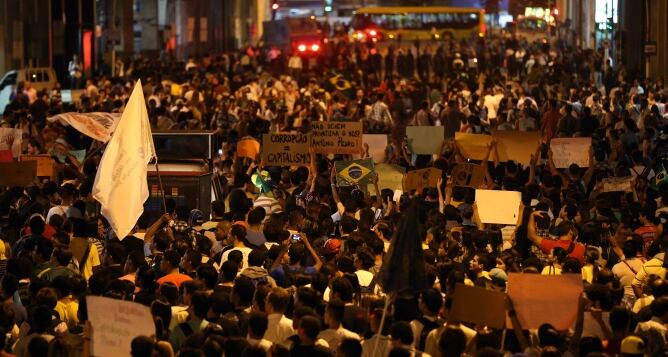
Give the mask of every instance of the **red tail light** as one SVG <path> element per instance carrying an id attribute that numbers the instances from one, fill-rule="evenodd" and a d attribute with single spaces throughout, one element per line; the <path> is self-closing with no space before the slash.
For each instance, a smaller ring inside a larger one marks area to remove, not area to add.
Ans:
<path id="1" fill-rule="evenodd" d="M 315 52 L 319 51 L 320 47 L 318 44 L 314 44 L 312 45 L 311 46 L 311 51 Z"/>
<path id="2" fill-rule="evenodd" d="M 297 45 L 299 46 L 297 47 L 300 52 L 305 52 L 306 50 L 306 45 L 304 44 L 299 44 L 301 45 Z"/>

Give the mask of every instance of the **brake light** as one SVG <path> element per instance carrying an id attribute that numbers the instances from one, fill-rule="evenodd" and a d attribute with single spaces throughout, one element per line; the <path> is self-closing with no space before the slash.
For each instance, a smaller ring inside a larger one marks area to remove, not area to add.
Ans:
<path id="1" fill-rule="evenodd" d="M 370 30 L 369 32 L 370 36 L 375 36 L 373 37 L 377 36 L 377 32 L 374 30 Z"/>
<path id="2" fill-rule="evenodd" d="M 302 52 L 306 51 L 306 45 L 302 44 L 298 45 L 298 49 L 301 53 Z"/>
<path id="3" fill-rule="evenodd" d="M 318 44 L 314 44 L 312 45 L 311 46 L 311 51 L 316 52 L 320 49 L 320 46 Z"/>

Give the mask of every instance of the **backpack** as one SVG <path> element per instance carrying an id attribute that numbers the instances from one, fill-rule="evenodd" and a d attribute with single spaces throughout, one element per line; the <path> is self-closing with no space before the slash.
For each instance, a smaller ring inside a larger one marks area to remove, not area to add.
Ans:
<path id="1" fill-rule="evenodd" d="M 440 322 L 438 318 L 436 321 L 431 321 L 423 317 L 417 319 L 423 324 L 423 328 L 420 334 L 419 338 L 419 344 L 416 349 L 423 351 L 425 347 L 427 337 L 430 332 L 435 329 L 443 325 L 441 321 Z"/>
<path id="2" fill-rule="evenodd" d="M 306 268 L 300 266 L 300 269 L 294 270 L 287 265 L 283 265 L 282 268 L 283 268 L 284 276 L 283 287 L 297 286 L 298 282 L 304 279 L 311 279 L 310 275 L 306 274 Z"/>

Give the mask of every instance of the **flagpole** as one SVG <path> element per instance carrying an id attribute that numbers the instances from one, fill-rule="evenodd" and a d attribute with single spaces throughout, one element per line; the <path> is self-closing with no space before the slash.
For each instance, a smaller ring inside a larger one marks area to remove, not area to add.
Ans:
<path id="1" fill-rule="evenodd" d="M 157 156 L 156 155 L 154 165 L 155 165 L 157 177 L 158 177 L 159 186 L 160 188 L 162 201 L 164 213 L 168 213 L 167 210 L 165 196 L 165 192 L 163 186 L 161 177 L 159 169 L 158 160 Z"/>

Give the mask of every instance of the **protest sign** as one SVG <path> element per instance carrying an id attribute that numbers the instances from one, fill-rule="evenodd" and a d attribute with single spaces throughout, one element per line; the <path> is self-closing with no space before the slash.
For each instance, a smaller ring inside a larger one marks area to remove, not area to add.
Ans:
<path id="1" fill-rule="evenodd" d="M 452 177 L 454 186 L 460 186 L 477 188 L 484 182 L 485 174 L 485 169 L 480 165 L 473 164 L 469 163 L 459 163 L 453 168 Z"/>
<path id="2" fill-rule="evenodd" d="M 545 323 L 550 323 L 559 331 L 567 330 L 573 326 L 577 316 L 579 297 L 583 289 L 581 274 L 548 275 L 513 273 L 508 273 L 507 292 L 513 303 L 519 321 L 523 329 L 534 329 Z"/>
<path id="3" fill-rule="evenodd" d="M 110 356 L 129 356 L 131 351 L 131 341 L 138 336 L 150 336 L 155 335 L 155 326 L 149 307 L 133 302 L 90 295 L 86 297 L 88 319 L 92 326 L 91 355 L 103 357 Z"/>
<path id="4" fill-rule="evenodd" d="M 481 327 L 485 326 L 496 329 L 501 329 L 505 327 L 505 293 L 498 291 L 488 290 L 483 288 L 467 286 L 463 284 L 457 284 L 454 293 L 452 305 L 448 317 L 448 322 L 462 322 L 471 323 Z"/>
<path id="5" fill-rule="evenodd" d="M 430 155 L 439 153 L 444 139 L 444 126 L 408 126 L 406 129 L 406 133 L 409 153 L 414 154 L 423 154 Z"/>
<path id="6" fill-rule="evenodd" d="M 41 177 L 50 177 L 54 176 L 55 170 L 54 171 L 55 160 L 48 155 L 22 155 L 19 160 L 23 162 L 28 161 L 35 161 L 37 166 L 36 176 Z"/>
<path id="7" fill-rule="evenodd" d="M 511 160 L 527 167 L 530 163 L 531 155 L 535 154 L 539 145 L 541 137 L 541 132 L 502 131 L 498 131 L 493 134 L 493 136 L 497 141 L 497 149 L 499 161 L 506 162 Z"/>
<path id="8" fill-rule="evenodd" d="M 386 154 L 385 151 L 388 145 L 388 139 L 387 135 L 383 134 L 363 134 L 363 144 L 367 144 L 369 148 L 368 150 L 369 156 L 373 159 L 376 164 L 385 162 L 385 158 Z"/>
<path id="9" fill-rule="evenodd" d="M 397 190 L 402 190 L 403 179 L 406 171 L 403 167 L 397 165 L 387 164 L 378 164 L 374 166 L 374 170 L 379 178 L 378 185 L 380 190 L 386 189 Z M 370 192 L 374 192 L 372 185 L 369 185 L 368 190 Z"/>
<path id="10" fill-rule="evenodd" d="M 403 191 L 408 192 L 415 189 L 420 189 L 430 187 L 436 187 L 438 180 L 441 176 L 443 172 L 439 169 L 433 168 L 424 168 L 426 169 L 415 170 L 407 172 L 403 184 Z"/>
<path id="11" fill-rule="evenodd" d="M 461 154 L 466 158 L 474 160 L 483 160 L 488 150 L 488 147 L 492 140 L 492 135 L 474 134 L 455 132 L 455 141 Z"/>
<path id="12" fill-rule="evenodd" d="M 482 190 L 477 188 L 475 195 L 475 202 L 477 206 L 479 217 L 482 223 L 499 224 L 505 224 L 516 225 L 518 220 L 519 210 L 521 199 L 521 193 L 516 191 Z"/>
<path id="13" fill-rule="evenodd" d="M 604 178 L 602 181 L 603 188 L 603 192 L 633 192 L 633 184 L 634 178 L 630 176 L 628 177 L 614 177 Z"/>
<path id="14" fill-rule="evenodd" d="M 257 155 L 260 150 L 260 143 L 253 138 L 244 138 L 237 142 L 237 157 L 246 157 L 254 160 L 257 156 Z"/>
<path id="15" fill-rule="evenodd" d="M 316 153 L 331 154 L 360 154 L 362 151 L 363 129 L 361 122 L 312 122 L 311 145 L 314 149 Z"/>
<path id="16" fill-rule="evenodd" d="M 277 133 L 273 134 L 263 134 L 263 140 L 262 159 L 265 165 L 270 166 L 280 166 L 289 165 L 306 166 L 310 164 L 309 143 L 310 139 L 309 135 L 288 133 Z"/>
<path id="17" fill-rule="evenodd" d="M 0 163 L 0 172 L 2 173 L 0 176 L 0 186 L 29 186 L 37 176 L 37 163 L 34 161 L 27 161 L 25 162 L 14 162 Z"/>
<path id="18" fill-rule="evenodd" d="M 556 168 L 567 168 L 574 163 L 581 167 L 589 167 L 589 153 L 591 146 L 592 139 L 589 137 L 581 137 L 579 138 L 555 138 L 550 141 L 550 145 L 553 155 L 553 162 Z"/>
<path id="19" fill-rule="evenodd" d="M 362 186 L 367 185 L 372 182 L 374 167 L 373 160 L 369 158 L 365 159 L 348 161 L 336 161 L 335 165 L 337 185 L 342 186 L 347 186 L 358 185 Z"/>

